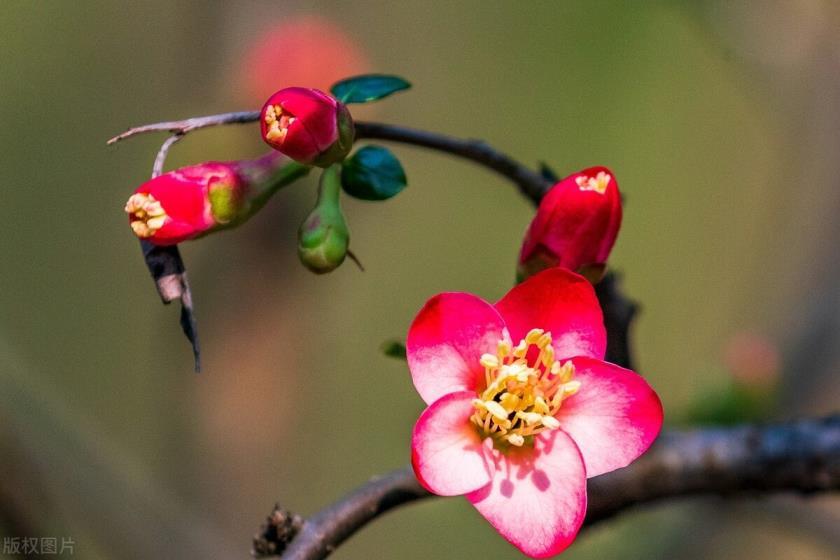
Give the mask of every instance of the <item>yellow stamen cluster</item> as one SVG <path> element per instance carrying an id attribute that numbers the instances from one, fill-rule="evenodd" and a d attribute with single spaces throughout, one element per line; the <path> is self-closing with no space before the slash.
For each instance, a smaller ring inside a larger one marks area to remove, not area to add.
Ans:
<path id="1" fill-rule="evenodd" d="M 604 194 L 611 179 L 611 176 L 603 171 L 599 171 L 596 177 L 580 176 L 576 178 L 576 182 L 581 191 L 594 191 L 600 194 Z"/>
<path id="2" fill-rule="evenodd" d="M 141 193 L 135 193 L 128 200 L 125 207 L 125 212 L 131 216 L 130 226 L 136 235 L 141 238 L 145 238 L 152 237 L 164 224 L 167 216 L 159 201 L 149 194 Z"/>
<path id="3" fill-rule="evenodd" d="M 532 440 L 533 436 L 545 430 L 553 430 L 560 427 L 560 422 L 555 418 L 565 398 L 575 394 L 580 389 L 580 382 L 572 380 L 575 370 L 570 360 L 562 364 L 555 358 L 551 334 L 540 329 L 532 329 L 515 348 L 506 340 L 498 342 L 497 354 L 484 354 L 479 361 L 485 369 L 485 388 L 473 402 L 475 411 L 471 418 L 484 437 L 491 437 L 496 443 L 520 446 Z M 537 357 L 529 361 L 528 354 L 533 346 L 540 350 Z"/>
<path id="4" fill-rule="evenodd" d="M 268 128 L 266 135 L 267 140 L 282 142 L 287 134 L 288 128 L 296 119 L 287 112 L 284 113 L 283 108 L 279 105 L 270 105 L 266 110 L 264 120 Z"/>

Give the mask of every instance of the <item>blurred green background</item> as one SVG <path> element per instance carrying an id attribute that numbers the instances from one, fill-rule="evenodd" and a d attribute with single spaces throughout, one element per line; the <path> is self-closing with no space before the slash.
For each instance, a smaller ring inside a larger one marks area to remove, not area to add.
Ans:
<path id="1" fill-rule="evenodd" d="M 417 3 L 308 1 L 240 2 L 0 2 L 0 174 L 4 211 L 0 226 L 0 536 L 72 536 L 79 558 L 247 558 L 251 536 L 276 502 L 302 514 L 311 513 L 363 481 L 408 462 L 410 429 L 422 408 L 403 363 L 380 355 L 381 341 L 402 335 L 425 299 L 442 290 L 465 290 L 496 300 L 511 286 L 519 243 L 534 209 L 506 182 L 482 169 L 434 154 L 396 146 L 411 182 L 404 194 L 383 204 L 346 201 L 353 246 L 368 271 L 349 265 L 321 278 L 300 267 L 294 251 L 296 230 L 314 202 L 313 179 L 283 190 L 260 215 L 238 230 L 182 246 L 192 282 L 204 352 L 204 373 L 192 374 L 190 353 L 177 325 L 177 309 L 161 306 L 121 209 L 129 193 L 147 178 L 162 136 L 148 135 L 108 148 L 104 140 L 134 124 L 258 107 L 266 94 L 287 85 L 326 86 L 349 73 L 371 71 L 401 74 L 416 84 L 412 90 L 356 112 L 357 116 L 483 139 L 530 164 L 544 159 L 563 175 L 597 163 L 612 167 L 626 196 L 624 226 L 610 264 L 624 274 L 626 292 L 643 304 L 634 332 L 640 370 L 661 394 L 670 424 L 715 416 L 733 383 L 779 394 L 763 414 L 779 419 L 837 409 L 840 336 L 838 151 L 840 147 L 840 8 L 830 0 L 740 3 L 655 1 Z M 693 500 L 641 509 L 583 533 L 566 558 L 837 558 L 838 499 L 781 497 L 756 501 Z M 416 504 L 380 519 L 338 550 L 335 558 L 520 558 L 462 498 Z M 173 149 L 168 168 L 205 160 L 253 157 L 265 151 L 253 125 L 195 132 Z"/>

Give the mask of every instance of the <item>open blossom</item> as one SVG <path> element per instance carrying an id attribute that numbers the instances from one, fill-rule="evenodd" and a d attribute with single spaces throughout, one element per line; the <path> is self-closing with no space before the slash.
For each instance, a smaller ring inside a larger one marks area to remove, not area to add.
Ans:
<path id="1" fill-rule="evenodd" d="M 297 87 L 290 87 L 281 90 L 272 95 L 263 107 L 260 120 L 262 136 L 266 143 L 276 150 L 301 163 L 326 167 L 333 163 L 341 161 L 351 150 L 354 137 L 353 121 L 345 105 L 329 95 L 316 89 Z"/>
<path id="2" fill-rule="evenodd" d="M 543 198 L 536 214 L 526 233 L 519 259 L 518 273 L 522 279 L 549 267 L 560 266 L 582 274 L 595 281 L 599 281 L 608 257 L 617 237 L 622 217 L 621 199 L 617 183 L 612 172 L 604 167 L 592 167 L 571 175 L 556 183 Z"/>
<path id="3" fill-rule="evenodd" d="M 633 372 L 603 361 L 607 342 L 602 316 L 593 288 L 583 277 L 561 268 L 551 268 L 519 284 L 494 305 L 467 293 L 442 293 L 429 300 L 413 322 L 407 338 L 407 357 L 414 385 L 428 406 L 415 424 L 412 439 L 412 463 L 418 480 L 431 492 L 441 495 L 465 495 L 481 514 L 510 542 L 530 557 L 541 558 L 561 553 L 574 539 L 586 514 L 586 479 L 628 465 L 648 448 L 660 431 L 663 411 L 658 397 L 642 377 Z"/>

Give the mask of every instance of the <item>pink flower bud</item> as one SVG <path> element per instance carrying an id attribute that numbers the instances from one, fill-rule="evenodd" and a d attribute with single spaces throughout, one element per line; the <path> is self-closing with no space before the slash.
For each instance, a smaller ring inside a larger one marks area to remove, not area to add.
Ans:
<path id="1" fill-rule="evenodd" d="M 621 224 L 622 210 L 619 189 L 612 172 L 604 167 L 592 167 L 564 178 L 552 187 L 542 200 L 537 212 L 526 234 L 519 258 L 518 274 L 521 280 L 549 267 L 560 266 L 585 275 L 592 281 L 597 282 L 603 273 L 607 259 L 616 239 Z"/>
<path id="2" fill-rule="evenodd" d="M 334 98 L 316 89 L 296 87 L 289 87 L 281 90 L 272 95 L 263 107 L 260 120 L 262 137 L 271 147 L 301 163 L 325 167 L 344 159 L 351 149 L 354 136 L 353 121 L 345 105 Z"/>
<path id="3" fill-rule="evenodd" d="M 238 216 L 247 182 L 240 176 L 236 163 L 208 162 L 202 164 L 186 167 L 163 174 L 141 185 L 129 199 L 125 207 L 133 231 L 138 237 L 149 240 L 156 245 L 172 245 L 201 236 L 216 228 L 226 225 Z"/>

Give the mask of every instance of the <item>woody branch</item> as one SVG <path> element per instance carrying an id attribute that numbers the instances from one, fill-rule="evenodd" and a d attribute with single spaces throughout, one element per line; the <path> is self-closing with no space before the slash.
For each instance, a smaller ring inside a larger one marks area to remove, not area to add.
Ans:
<path id="1" fill-rule="evenodd" d="M 696 495 L 753 496 L 784 492 L 806 495 L 840 490 L 840 415 L 764 426 L 746 425 L 730 428 L 713 428 L 665 432 L 648 452 L 628 467 L 589 480 L 586 525 L 590 525 L 621 513 L 635 506 L 671 499 Z M 313 560 L 325 558 L 339 545 L 371 521 L 395 507 L 433 496 L 419 485 L 410 466 L 372 480 L 305 520 L 277 508 L 254 540 L 254 555 L 279 555 L 285 560 Z"/>

